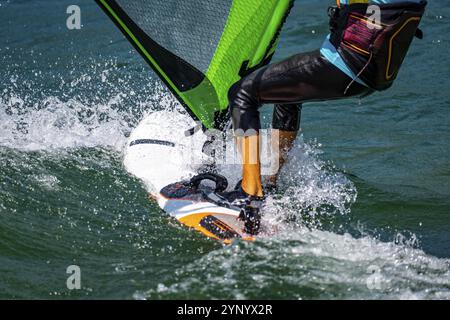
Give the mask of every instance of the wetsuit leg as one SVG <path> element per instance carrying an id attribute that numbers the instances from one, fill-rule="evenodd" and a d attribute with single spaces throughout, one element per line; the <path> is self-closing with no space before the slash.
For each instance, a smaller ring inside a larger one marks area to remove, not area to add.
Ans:
<path id="1" fill-rule="evenodd" d="M 302 104 L 276 104 L 274 107 L 272 121 L 272 128 L 277 129 L 281 131 L 286 131 L 290 132 L 295 131 L 299 131 L 300 127 L 301 117 Z"/>
<path id="2" fill-rule="evenodd" d="M 259 107 L 263 104 L 271 103 L 289 105 L 293 106 L 306 102 L 336 99 L 368 93 L 368 88 L 356 82 L 344 93 L 352 79 L 332 64 L 320 54 L 319 50 L 295 55 L 283 61 L 269 65 L 255 71 L 242 79 L 230 88 L 229 93 L 230 110 L 234 128 L 246 131 L 250 129 L 260 130 Z"/>

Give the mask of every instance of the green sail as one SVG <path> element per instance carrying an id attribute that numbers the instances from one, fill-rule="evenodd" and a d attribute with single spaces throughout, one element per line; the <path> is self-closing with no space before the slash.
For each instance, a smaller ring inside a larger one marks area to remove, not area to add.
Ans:
<path id="1" fill-rule="evenodd" d="M 293 4 L 293 0 L 138 0 L 95 0 L 124 34 L 194 119 L 201 121 L 206 128 L 214 128 L 219 126 L 219 119 L 226 112 L 228 104 L 227 90 L 243 76 L 256 68 L 268 63 L 276 48 L 280 30 Z"/>

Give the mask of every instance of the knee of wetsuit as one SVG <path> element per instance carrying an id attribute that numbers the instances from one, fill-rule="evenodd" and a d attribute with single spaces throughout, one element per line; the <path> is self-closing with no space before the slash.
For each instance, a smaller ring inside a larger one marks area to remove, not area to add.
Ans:
<path id="1" fill-rule="evenodd" d="M 242 80 L 240 80 L 232 85 L 228 91 L 228 95 L 229 103 L 232 104 L 232 102 L 236 99 L 237 95 L 237 93 L 240 89 Z"/>
<path id="2" fill-rule="evenodd" d="M 298 131 L 300 128 L 301 116 L 302 104 L 277 104 L 274 108 L 272 122 L 272 128 L 284 131 Z"/>
<path id="3" fill-rule="evenodd" d="M 228 93 L 230 114 L 233 124 L 234 130 L 242 130 L 245 132 L 249 131 L 252 132 L 260 130 L 259 105 L 256 98 L 252 93 L 251 86 L 244 78 L 231 87 Z"/>

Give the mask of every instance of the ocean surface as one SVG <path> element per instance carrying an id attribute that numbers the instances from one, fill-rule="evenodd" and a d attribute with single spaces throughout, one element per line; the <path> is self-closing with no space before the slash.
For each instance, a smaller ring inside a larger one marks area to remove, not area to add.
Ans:
<path id="1" fill-rule="evenodd" d="M 264 223 L 275 228 L 254 243 L 236 242 L 228 247 L 211 240 L 170 220 L 148 197 L 144 184 L 126 172 L 123 165 L 123 153 L 129 134 L 146 115 L 158 110 L 177 110 L 177 103 L 93 0 L 0 0 L 0 298 L 79 299 L 172 299 L 176 298 L 289 299 L 450 299 L 450 0 L 432 0 L 423 21 L 424 40 L 414 42 L 397 80 L 392 89 L 366 98 L 306 104 L 303 111 L 302 133 L 281 178 L 281 194 L 268 200 Z M 275 61 L 299 52 L 318 49 L 327 33 L 327 7 L 332 1 L 297 1 L 282 33 Z M 68 30 L 66 8 L 73 3 L 81 8 L 82 26 L 80 30 Z M 80 266 L 82 288 L 69 291 L 67 268 L 72 265 Z M 263 108 L 264 124 L 270 123 L 271 107 Z"/>

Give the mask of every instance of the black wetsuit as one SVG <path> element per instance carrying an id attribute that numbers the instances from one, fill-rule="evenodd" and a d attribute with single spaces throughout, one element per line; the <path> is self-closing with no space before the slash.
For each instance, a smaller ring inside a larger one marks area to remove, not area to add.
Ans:
<path id="1" fill-rule="evenodd" d="M 275 104 L 272 127 L 276 129 L 287 131 L 297 131 L 299 127 L 302 102 L 306 102 L 336 99 L 358 95 L 364 95 L 373 91 L 369 88 L 354 81 L 346 92 L 347 87 L 353 80 L 320 54 L 320 50 L 297 54 L 283 61 L 271 64 L 255 71 L 242 79 L 230 88 L 229 93 L 230 110 L 234 129 L 241 129 L 245 131 L 250 129 L 259 130 L 260 126 L 259 107 L 263 104 Z"/>
<path id="2" fill-rule="evenodd" d="M 414 36 L 422 38 L 424 34 L 417 28 L 424 13 L 427 2 L 422 0 L 402 1 L 347 1 L 339 0 L 336 7 L 329 8 L 331 34 L 324 43 L 330 42 L 331 49 L 336 50 L 335 55 L 349 68 L 348 72 L 334 64 L 328 59 L 323 54 L 320 50 L 295 55 L 283 61 L 266 66 L 251 73 L 232 86 L 229 91 L 230 111 L 234 129 L 251 130 L 260 130 L 259 106 L 270 103 L 276 104 L 273 119 L 273 128 L 288 131 L 298 131 L 301 105 L 305 102 L 336 99 L 358 95 L 365 95 L 376 90 L 385 90 L 391 86 L 405 57 Z M 372 14 L 369 8 L 369 2 L 378 5 L 382 27 L 373 28 Z M 354 79 L 350 78 L 353 72 Z"/>

